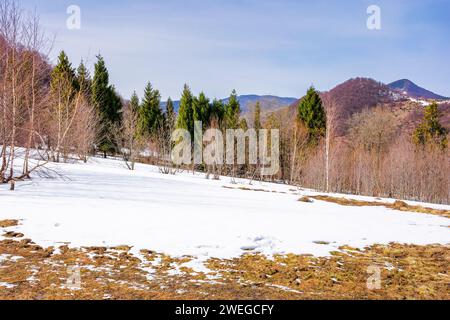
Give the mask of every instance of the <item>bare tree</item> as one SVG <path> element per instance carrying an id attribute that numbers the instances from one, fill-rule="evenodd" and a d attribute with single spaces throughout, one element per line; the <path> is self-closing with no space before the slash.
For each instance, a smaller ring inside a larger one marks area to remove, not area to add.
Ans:
<path id="1" fill-rule="evenodd" d="M 167 174 L 176 174 L 180 169 L 173 164 L 171 157 L 171 153 L 173 145 L 172 138 L 171 140 L 172 133 L 175 129 L 175 119 L 169 119 L 165 118 L 165 120 L 161 122 L 157 133 L 152 139 L 157 150 L 157 163 L 160 173 Z"/>
<path id="2" fill-rule="evenodd" d="M 31 170 L 29 162 L 31 148 L 37 145 L 35 141 L 37 136 L 40 144 L 41 137 L 36 128 L 36 114 L 43 112 L 45 106 L 48 102 L 48 89 L 46 83 L 48 75 L 48 71 L 45 58 L 51 47 L 50 40 L 45 35 L 40 26 L 40 21 L 36 12 L 27 19 L 24 27 L 25 39 L 26 57 L 29 62 L 29 67 L 25 70 L 29 79 L 27 87 L 29 99 L 27 105 L 27 123 L 24 128 L 28 135 L 25 146 L 25 151 L 22 174 L 28 178 Z"/>
<path id="3" fill-rule="evenodd" d="M 334 137 L 337 125 L 336 126 L 337 112 L 336 105 L 333 99 L 330 95 L 325 95 L 322 100 L 323 100 L 326 112 L 326 128 L 325 145 L 326 149 L 325 153 L 325 157 L 326 169 L 325 167 L 326 175 L 326 182 L 325 191 L 330 193 L 330 175 L 331 149 L 332 141 Z"/>
<path id="4" fill-rule="evenodd" d="M 119 150 L 126 165 L 129 170 L 134 170 L 136 162 L 145 145 L 146 140 L 140 133 L 138 121 L 139 112 L 133 108 L 129 102 L 124 107 L 122 114 L 122 121 L 120 126 L 116 126 L 114 130 L 115 140 L 119 148 Z"/>
<path id="5" fill-rule="evenodd" d="M 81 95 L 79 103 L 78 111 L 75 116 L 74 126 L 73 131 L 73 146 L 77 153 L 80 160 L 87 162 L 88 156 L 94 150 L 98 127 L 98 115 L 96 109 L 93 104 L 90 103 L 88 97 Z"/>
<path id="6" fill-rule="evenodd" d="M 14 177 L 15 153 L 17 134 L 19 108 L 18 85 L 20 80 L 19 78 L 21 70 L 21 60 L 19 56 L 19 51 L 23 34 L 22 25 L 22 12 L 17 3 L 18 2 L 6 0 L 0 4 L 0 33 L 6 43 L 5 61 L 4 62 L 5 74 L 3 78 L 3 103 L 4 125 L 8 123 L 9 125 L 4 135 L 4 141 L 2 153 L 2 167 L 0 171 L 3 180 L 11 181 Z M 9 176 L 4 176 L 9 168 Z"/>
<path id="7" fill-rule="evenodd" d="M 29 178 L 31 172 L 45 165 L 45 161 L 34 161 L 33 165 L 30 164 L 30 152 L 35 140 L 42 141 L 42 134 L 38 131 L 37 114 L 41 115 L 48 95 L 48 87 L 46 82 L 49 71 L 45 54 L 41 52 L 47 45 L 44 34 L 41 30 L 37 15 L 24 15 L 17 2 L 13 0 L 5 0 L 0 3 L 0 85 L 1 100 L 0 105 L 0 142 L 1 146 L 0 153 L 1 162 L 0 169 L 0 183 L 26 178 Z M 15 176 L 18 164 L 16 159 L 23 156 L 22 174 Z"/>
<path id="8" fill-rule="evenodd" d="M 50 107 L 48 108 L 49 128 L 50 132 L 49 139 L 49 147 L 52 161 L 60 162 L 61 155 L 66 162 L 70 152 L 70 141 L 74 132 L 75 122 L 78 116 L 79 110 L 85 102 L 84 94 L 81 90 L 77 92 L 69 75 L 65 74 L 61 74 L 53 89 L 52 87 L 51 94 Z"/>

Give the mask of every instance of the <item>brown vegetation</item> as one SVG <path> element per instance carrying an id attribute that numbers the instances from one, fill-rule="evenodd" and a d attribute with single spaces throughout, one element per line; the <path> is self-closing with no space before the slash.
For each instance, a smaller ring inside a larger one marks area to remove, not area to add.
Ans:
<path id="1" fill-rule="evenodd" d="M 396 201 L 392 203 L 377 201 L 367 201 L 335 197 L 324 195 L 320 195 L 316 196 L 309 197 L 317 200 L 324 201 L 334 203 L 345 206 L 381 206 L 395 210 L 413 212 L 429 214 L 442 216 L 450 219 L 450 210 L 438 209 L 431 208 L 418 205 L 410 205 L 402 201 Z"/>
<path id="2" fill-rule="evenodd" d="M 18 225 L 18 220 L 0 220 L 0 228 L 5 228 L 14 226 Z"/>
<path id="3" fill-rule="evenodd" d="M 154 300 L 175 299 L 380 299 L 449 299 L 448 282 L 449 246 L 420 246 L 394 244 L 372 246 L 363 250 L 343 246 L 329 257 L 315 257 L 308 255 L 280 255 L 270 259 L 257 254 L 246 254 L 239 258 L 229 260 L 211 259 L 205 263 L 210 270 L 209 274 L 200 273 L 184 266 L 192 257 L 174 258 L 143 249 L 139 258 L 131 254 L 127 245 L 114 248 L 94 247 L 74 249 L 62 245 L 57 252 L 53 247 L 45 249 L 35 244 L 30 240 L 0 240 L 0 299 L 96 299 L 150 299 Z M 380 289 L 368 290 L 369 266 L 379 268 L 381 278 Z M 80 288 L 69 288 L 67 282 L 75 267 L 80 271 Z"/>

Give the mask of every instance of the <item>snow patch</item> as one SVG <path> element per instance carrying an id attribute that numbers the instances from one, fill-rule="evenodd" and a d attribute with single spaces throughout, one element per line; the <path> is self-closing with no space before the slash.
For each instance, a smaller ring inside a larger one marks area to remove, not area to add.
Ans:
<path id="1" fill-rule="evenodd" d="M 246 179 L 236 179 L 237 185 L 245 185 L 255 191 L 237 189 L 235 184 L 229 184 L 235 189 L 223 188 L 231 179 L 223 176 L 220 180 L 206 180 L 204 174 L 187 172 L 174 175 L 162 175 L 155 166 L 138 164 L 135 171 L 126 170 L 121 161 L 95 158 L 86 163 L 49 164 L 50 169 L 57 171 L 62 177 L 46 178 L 35 177 L 32 182 L 17 182 L 15 192 L 8 191 L 6 185 L 0 185 L 0 219 L 19 219 L 22 223 L 14 229 L 44 248 L 68 243 L 70 247 L 87 247 L 98 246 L 113 247 L 125 244 L 133 247 L 130 252 L 137 256 L 142 248 L 176 257 L 191 256 L 195 259 L 185 265 L 197 272 L 207 272 L 203 262 L 211 258 L 231 259 L 246 253 L 261 253 L 268 256 L 287 253 L 326 256 L 340 246 L 345 245 L 361 248 L 375 243 L 384 244 L 395 242 L 423 245 L 436 243 L 445 244 L 450 243 L 450 219 L 432 215 L 396 211 L 382 207 L 351 207 L 320 201 L 309 203 L 298 202 L 298 196 L 324 194 L 309 190 L 299 189 L 293 186 L 254 181 L 252 186 Z M 330 194 L 355 199 L 392 202 L 396 199 L 376 199 L 368 197 Z M 429 207 L 449 210 L 450 206 L 425 204 Z M 142 265 L 151 275 L 151 264 Z M 271 192 L 256 192 L 260 188 Z M 326 240 L 327 244 L 317 240 Z M 408 200 L 409 204 L 418 205 Z M 175 268 L 174 273 L 180 272 Z"/>

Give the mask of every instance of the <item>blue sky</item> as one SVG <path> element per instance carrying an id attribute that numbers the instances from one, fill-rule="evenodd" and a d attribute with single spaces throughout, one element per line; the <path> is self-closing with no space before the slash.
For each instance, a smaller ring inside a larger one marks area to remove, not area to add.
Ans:
<path id="1" fill-rule="evenodd" d="M 179 98 L 184 83 L 188 83 L 196 94 L 201 90 L 211 97 L 225 97 L 235 88 L 239 94 L 268 94 L 297 97 L 302 96 L 312 83 L 320 90 L 327 90 L 352 77 L 360 76 L 369 77 L 386 83 L 403 78 L 407 78 L 426 88 L 450 97 L 450 0 L 386 0 L 313 1 L 263 0 L 97 0 L 21 0 L 26 9 L 36 9 L 46 30 L 56 37 L 50 57 L 53 63 L 61 48 L 66 51 L 75 66 L 83 58 L 92 69 L 96 54 L 101 53 L 107 62 L 111 81 L 126 99 L 135 90 L 140 94 L 148 80 L 161 91 L 163 97 Z M 68 30 L 66 26 L 67 15 L 66 10 L 69 5 L 78 5 L 81 10 L 81 30 Z M 366 26 L 368 5 L 379 5 L 381 12 L 381 30 L 369 30 Z"/>

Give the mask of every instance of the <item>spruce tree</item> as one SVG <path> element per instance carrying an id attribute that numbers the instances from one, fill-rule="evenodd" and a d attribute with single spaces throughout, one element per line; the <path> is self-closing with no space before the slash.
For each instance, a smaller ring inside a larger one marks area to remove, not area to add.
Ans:
<path id="1" fill-rule="evenodd" d="M 240 104 L 238 100 L 237 95 L 235 90 L 233 90 L 230 96 L 226 105 L 225 106 L 225 120 L 226 128 L 229 129 L 234 129 L 238 128 L 239 124 L 240 112 Z"/>
<path id="2" fill-rule="evenodd" d="M 152 87 L 151 83 L 148 83 L 144 91 L 144 96 L 139 111 L 139 123 L 140 133 L 145 136 L 154 137 L 163 124 L 163 114 L 160 107 L 161 99 L 160 92 Z"/>
<path id="3" fill-rule="evenodd" d="M 89 99 L 91 96 L 91 90 L 92 80 L 91 80 L 89 71 L 82 60 L 79 65 L 77 69 L 77 71 L 76 78 L 79 89 L 85 93 Z"/>
<path id="4" fill-rule="evenodd" d="M 184 129 L 189 131 L 193 137 L 194 128 L 193 107 L 193 97 L 189 87 L 187 84 L 185 84 L 180 102 L 176 128 L 180 129 Z"/>
<path id="5" fill-rule="evenodd" d="M 304 124 L 308 131 L 311 139 L 315 140 L 319 137 L 324 135 L 326 130 L 326 116 L 324 108 L 320 97 L 317 91 L 311 86 L 308 90 L 306 95 L 299 104 L 298 109 L 298 117 L 300 121 Z"/>
<path id="6" fill-rule="evenodd" d="M 138 95 L 137 96 L 136 92 L 133 92 L 133 93 L 130 99 L 130 107 L 134 113 L 136 113 L 138 112 L 140 107 L 140 103 Z"/>
<path id="7" fill-rule="evenodd" d="M 100 118 L 100 126 L 99 135 L 97 139 L 99 144 L 99 149 L 103 152 L 105 157 L 107 152 L 114 152 L 115 146 L 113 136 L 111 130 L 116 124 L 120 122 L 120 111 L 122 108 L 122 101 L 116 92 L 114 87 L 109 85 L 109 74 L 102 56 L 98 55 L 94 70 L 94 76 L 92 82 L 92 92 L 91 99 L 93 104 L 98 110 Z"/>
<path id="8" fill-rule="evenodd" d="M 73 90 L 69 90 L 65 92 L 72 91 L 72 96 L 78 89 L 78 85 L 74 69 L 73 69 L 68 57 L 64 51 L 61 51 L 58 57 L 57 65 L 53 68 L 51 75 L 51 81 L 50 86 L 52 91 L 55 92 L 64 88 L 68 82 L 71 84 Z"/>
<path id="9" fill-rule="evenodd" d="M 413 138 L 415 144 L 424 146 L 430 143 L 436 144 L 437 145 L 444 149 L 448 146 L 447 135 L 447 130 L 441 125 L 440 120 L 441 115 L 437 103 L 433 101 L 433 103 L 425 107 L 423 120 L 414 131 Z"/>
<path id="10" fill-rule="evenodd" d="M 105 111 L 105 107 L 108 101 L 109 91 L 108 86 L 109 88 L 109 74 L 102 56 L 98 55 L 97 58 L 97 62 L 94 68 L 94 75 L 92 83 L 92 101 L 94 105 L 98 108 L 100 112 L 104 115 Z"/>
<path id="11" fill-rule="evenodd" d="M 211 105 L 210 110 L 210 122 L 214 117 L 221 127 L 224 118 L 225 108 L 224 103 L 220 100 L 214 99 Z"/>
<path id="12" fill-rule="evenodd" d="M 197 121 L 201 121 L 203 124 L 203 128 L 207 127 L 209 123 L 210 111 L 210 107 L 209 100 L 202 91 L 198 98 L 194 98 L 193 103 L 193 118 L 194 122 Z"/>
<path id="13" fill-rule="evenodd" d="M 121 113 L 123 105 L 122 100 L 120 96 L 117 92 L 114 86 L 112 86 L 112 85 L 108 87 L 108 102 L 106 111 L 108 116 L 108 121 L 113 124 L 115 124 L 120 123 L 121 119 Z"/>

